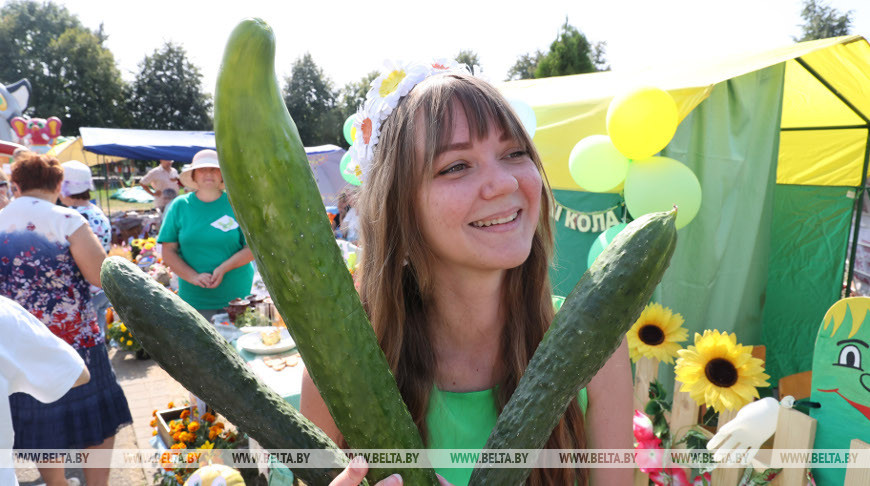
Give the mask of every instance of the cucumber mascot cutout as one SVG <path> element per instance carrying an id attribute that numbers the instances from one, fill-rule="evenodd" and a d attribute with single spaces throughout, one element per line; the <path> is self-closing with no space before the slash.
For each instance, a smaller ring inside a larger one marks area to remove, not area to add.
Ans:
<path id="1" fill-rule="evenodd" d="M 851 440 L 856 438 L 870 443 L 870 321 L 870 297 L 854 297 L 840 300 L 828 310 L 820 326 L 815 344 L 812 367 L 811 401 L 820 404 L 820 408 L 812 408 L 809 415 L 817 420 L 817 426 L 814 449 L 849 449 Z M 813 472 L 819 486 L 843 485 L 846 468 L 816 468 Z"/>
<path id="2" fill-rule="evenodd" d="M 816 451 L 835 450 L 846 452 L 851 448 L 851 440 L 858 439 L 870 443 L 870 321 L 870 297 L 850 297 L 836 302 L 827 312 L 821 322 L 815 343 L 812 365 L 812 376 L 810 402 L 814 408 L 810 408 L 810 416 L 816 420 L 816 433 L 813 446 Z M 750 447 L 750 459 L 754 456 L 761 444 L 774 434 L 781 404 L 769 397 L 748 404 L 739 410 L 735 418 L 723 426 L 707 444 L 707 448 L 721 454 L 733 449 L 733 444 Z M 846 471 L 845 467 L 814 468 L 813 473 L 817 486 L 842 486 L 845 480 Z"/>

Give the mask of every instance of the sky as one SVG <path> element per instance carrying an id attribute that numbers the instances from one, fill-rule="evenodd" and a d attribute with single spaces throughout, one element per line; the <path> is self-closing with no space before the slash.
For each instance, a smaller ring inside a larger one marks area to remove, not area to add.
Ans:
<path id="1" fill-rule="evenodd" d="M 433 2 L 398 0 L 347 1 L 343 0 L 232 0 L 151 0 L 147 2 L 120 2 L 116 0 L 53 0 L 63 4 L 89 28 L 96 29 L 102 23 L 123 78 L 132 81 L 143 58 L 169 41 L 183 45 L 190 60 L 202 70 L 204 90 L 213 93 L 224 45 L 234 26 L 245 17 L 260 17 L 270 24 L 276 36 L 276 71 L 282 79 L 289 74 L 294 61 L 308 51 L 337 89 L 381 67 L 386 59 L 414 60 L 432 57 L 454 57 L 463 48 L 477 52 L 483 69 L 492 81 L 501 81 L 520 55 L 548 49 L 566 18 L 593 42 L 606 41 L 606 56 L 613 70 L 632 70 L 675 60 L 711 57 L 789 45 L 800 32 L 802 0 L 544 0 L 524 1 L 440 0 Z M 870 0 L 827 0 L 827 4 L 841 11 L 853 10 L 853 33 L 870 38 Z"/>

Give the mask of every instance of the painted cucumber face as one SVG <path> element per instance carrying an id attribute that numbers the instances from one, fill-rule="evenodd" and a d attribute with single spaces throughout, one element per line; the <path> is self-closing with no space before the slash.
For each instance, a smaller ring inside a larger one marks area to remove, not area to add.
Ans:
<path id="1" fill-rule="evenodd" d="M 838 411 L 837 416 L 852 422 L 853 427 L 863 425 L 870 427 L 870 321 L 870 298 L 864 297 L 842 299 L 829 309 L 820 328 L 816 339 L 813 363 L 812 393 L 823 406 L 818 410 L 822 411 L 826 408 Z"/>
<path id="2" fill-rule="evenodd" d="M 821 323 L 815 344 L 812 371 L 811 400 L 820 404 L 820 408 L 811 409 L 810 415 L 818 421 L 814 449 L 849 449 L 851 440 L 856 438 L 870 442 L 870 298 L 862 297 L 841 299 L 829 309 Z M 820 484 L 842 484 L 846 469 L 818 468 L 813 471 Z"/>

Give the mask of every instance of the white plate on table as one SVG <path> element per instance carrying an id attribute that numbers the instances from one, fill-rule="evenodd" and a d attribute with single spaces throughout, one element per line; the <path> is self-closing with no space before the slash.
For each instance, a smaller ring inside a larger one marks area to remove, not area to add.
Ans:
<path id="1" fill-rule="evenodd" d="M 274 327 L 263 327 L 247 333 L 238 338 L 238 344 L 240 348 L 255 354 L 272 354 L 284 352 L 294 348 L 296 344 L 285 328 L 281 328 L 279 334 L 281 339 L 278 343 L 271 345 L 266 345 L 262 343 L 261 336 L 259 331 L 264 330 L 278 329 Z"/>

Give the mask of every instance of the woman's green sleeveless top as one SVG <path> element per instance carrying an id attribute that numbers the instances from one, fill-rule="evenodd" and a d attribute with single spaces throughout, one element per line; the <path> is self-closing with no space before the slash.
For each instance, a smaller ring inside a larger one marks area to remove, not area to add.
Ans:
<path id="1" fill-rule="evenodd" d="M 497 413 L 494 389 L 461 393 L 443 391 L 434 386 L 430 397 L 429 408 L 426 417 L 428 432 L 428 449 L 471 449 L 482 450 L 497 421 Z M 436 468 L 436 472 L 456 486 L 467 486 L 475 464 L 470 463 L 468 468 Z M 588 404 L 587 390 L 583 387 L 578 394 L 578 402 L 584 415 Z"/>

